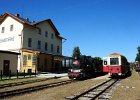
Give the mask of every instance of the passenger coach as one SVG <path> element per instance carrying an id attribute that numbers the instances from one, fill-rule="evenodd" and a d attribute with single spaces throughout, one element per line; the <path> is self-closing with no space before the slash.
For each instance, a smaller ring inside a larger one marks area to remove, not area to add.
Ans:
<path id="1" fill-rule="evenodd" d="M 114 54 L 111 54 L 107 57 L 106 58 L 104 61 L 103 66 L 103 71 L 106 72 L 107 72 L 112 76 L 118 75 L 121 76 L 128 74 L 130 71 L 130 67 L 128 62 L 125 56 L 123 56 L 117 53 L 112 53 Z"/>

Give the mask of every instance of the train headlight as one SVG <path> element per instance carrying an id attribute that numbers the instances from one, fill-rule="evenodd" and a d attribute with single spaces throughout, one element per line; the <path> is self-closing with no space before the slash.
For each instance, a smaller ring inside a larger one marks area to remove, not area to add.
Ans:
<path id="1" fill-rule="evenodd" d="M 83 69 L 75 69 L 77 70 L 73 70 L 73 72 L 78 72 L 78 73 L 83 71 L 81 70 Z"/>
<path id="2" fill-rule="evenodd" d="M 68 72 L 73 72 L 73 69 L 68 69 Z"/>
<path id="3" fill-rule="evenodd" d="M 80 72 L 80 69 L 76 69 L 78 70 L 74 70 L 73 72 Z"/>

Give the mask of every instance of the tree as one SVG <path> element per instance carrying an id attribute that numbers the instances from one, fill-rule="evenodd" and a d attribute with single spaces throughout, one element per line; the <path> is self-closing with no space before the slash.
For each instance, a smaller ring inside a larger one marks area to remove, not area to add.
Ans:
<path id="1" fill-rule="evenodd" d="M 72 58 L 77 59 L 79 59 L 81 55 L 80 49 L 77 45 L 77 47 L 74 47 Z"/>
<path id="2" fill-rule="evenodd" d="M 137 47 L 137 49 L 138 53 L 137 53 L 135 61 L 138 61 L 140 64 L 140 47 Z"/>
<path id="3" fill-rule="evenodd" d="M 134 62 L 130 62 L 130 65 L 131 69 L 134 69 L 136 65 L 136 63 Z"/>
<path id="4" fill-rule="evenodd" d="M 94 57 L 95 59 L 100 60 L 102 59 L 99 57 Z"/>

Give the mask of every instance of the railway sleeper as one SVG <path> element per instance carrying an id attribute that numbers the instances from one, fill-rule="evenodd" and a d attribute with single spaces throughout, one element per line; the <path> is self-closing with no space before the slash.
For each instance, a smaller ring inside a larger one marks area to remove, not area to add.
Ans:
<path id="1" fill-rule="evenodd" d="M 93 91 L 95 92 L 91 92 L 88 94 L 96 95 L 100 93 L 102 91 Z"/>
<path id="2" fill-rule="evenodd" d="M 110 100 L 110 95 L 102 95 L 98 97 L 98 100 Z"/>
<path id="3" fill-rule="evenodd" d="M 84 97 L 88 97 L 92 98 L 96 96 L 95 94 L 86 94 L 82 96 Z"/>
<path id="4" fill-rule="evenodd" d="M 78 98 L 78 100 L 92 100 L 92 98 L 90 97 L 82 97 Z"/>
<path id="5" fill-rule="evenodd" d="M 109 93 L 103 93 L 103 94 L 99 96 L 99 98 L 104 97 L 111 97 L 111 94 Z"/>

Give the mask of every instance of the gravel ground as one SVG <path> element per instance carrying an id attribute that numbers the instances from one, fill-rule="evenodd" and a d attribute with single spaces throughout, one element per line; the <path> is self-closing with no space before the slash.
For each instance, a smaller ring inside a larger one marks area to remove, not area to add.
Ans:
<path id="1" fill-rule="evenodd" d="M 77 93 L 82 92 L 102 82 L 108 80 L 108 75 L 98 78 L 91 79 L 80 81 L 73 83 L 57 87 L 46 89 L 39 91 L 26 94 L 13 97 L 5 99 L 6 100 L 24 100 L 26 98 L 29 100 L 65 100 L 65 96 L 66 97 L 73 95 Z M 67 77 L 64 77 L 60 79 L 64 80 L 62 79 L 67 79 Z"/>
<path id="2" fill-rule="evenodd" d="M 112 100 L 140 100 L 140 75 L 134 71 L 133 70 L 132 74 L 133 75 L 127 78 L 122 80 L 120 86 L 114 91 L 112 96 L 111 99 Z"/>

